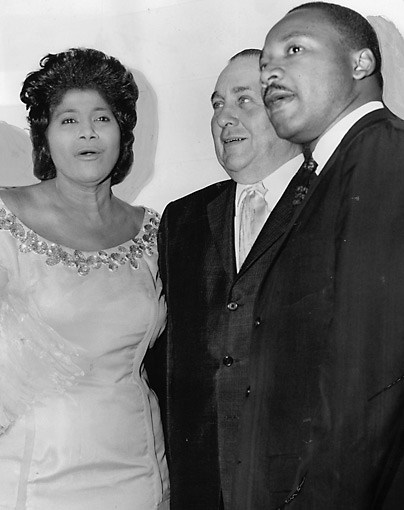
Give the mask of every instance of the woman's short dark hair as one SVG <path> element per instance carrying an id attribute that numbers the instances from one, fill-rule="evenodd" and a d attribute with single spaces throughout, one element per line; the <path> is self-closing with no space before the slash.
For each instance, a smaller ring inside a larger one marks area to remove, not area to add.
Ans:
<path id="1" fill-rule="evenodd" d="M 95 90 L 101 95 L 111 109 L 118 123 L 120 130 L 120 154 L 117 162 L 111 173 L 111 185 L 117 184 L 124 180 L 130 170 L 133 160 L 133 147 L 134 137 L 133 130 L 137 122 L 136 103 L 138 96 L 138 89 L 131 72 L 124 67 L 116 58 L 109 56 L 98 50 L 85 48 L 73 48 L 61 53 L 46 55 L 40 62 L 40 69 L 27 75 L 20 94 L 20 99 L 26 106 L 33 147 L 34 175 L 41 180 L 53 179 L 56 175 L 56 169 L 51 157 L 46 134 L 52 112 L 60 104 L 66 92 L 72 89 L 87 90 Z"/>

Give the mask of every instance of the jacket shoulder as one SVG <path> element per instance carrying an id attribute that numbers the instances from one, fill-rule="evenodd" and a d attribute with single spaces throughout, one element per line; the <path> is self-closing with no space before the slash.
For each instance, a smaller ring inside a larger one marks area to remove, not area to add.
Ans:
<path id="1" fill-rule="evenodd" d="M 379 133 L 395 131 L 400 137 L 404 130 L 404 121 L 398 117 L 385 107 L 371 112 L 366 115 L 354 124 L 342 140 L 342 145 L 350 145 L 353 141 L 360 137 L 368 137 L 373 134 L 376 138 Z"/>
<path id="2" fill-rule="evenodd" d="M 206 208 L 206 205 L 231 187 L 235 183 L 230 179 L 229 179 L 212 184 L 173 201 L 168 204 L 165 209 L 163 215 L 170 214 L 175 211 L 177 213 L 182 211 L 193 210 L 201 208 Z"/>

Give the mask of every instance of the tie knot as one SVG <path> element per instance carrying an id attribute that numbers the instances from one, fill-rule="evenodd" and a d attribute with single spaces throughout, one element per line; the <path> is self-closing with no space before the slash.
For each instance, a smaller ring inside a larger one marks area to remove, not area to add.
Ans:
<path id="1" fill-rule="evenodd" d="M 246 187 L 244 191 L 246 195 L 254 192 L 258 192 L 259 193 L 264 197 L 267 191 L 262 181 L 260 181 L 258 182 L 253 184 Z"/>
<path id="2" fill-rule="evenodd" d="M 318 165 L 316 161 L 313 159 L 312 152 L 310 148 L 311 147 L 306 147 L 303 149 L 304 161 L 304 165 L 305 169 L 311 172 L 315 171 Z"/>
<path id="3" fill-rule="evenodd" d="M 259 181 L 259 182 L 246 186 L 241 193 L 239 199 L 238 203 L 241 204 L 248 196 L 250 200 L 254 196 L 258 198 L 259 196 L 259 200 L 267 202 L 266 201 L 265 196 L 268 190 L 267 189 L 264 185 L 262 181 Z"/>
<path id="4" fill-rule="evenodd" d="M 309 146 L 305 146 L 303 149 L 304 160 L 305 162 L 309 161 L 312 157 L 312 152 Z"/>

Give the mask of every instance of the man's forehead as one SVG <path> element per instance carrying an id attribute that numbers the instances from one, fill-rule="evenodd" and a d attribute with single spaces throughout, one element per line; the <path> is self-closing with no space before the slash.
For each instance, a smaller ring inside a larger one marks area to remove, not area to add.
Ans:
<path id="1" fill-rule="evenodd" d="M 335 28 L 328 17 L 323 12 L 318 9 L 312 8 L 303 8 L 287 14 L 277 23 L 276 23 L 268 33 L 265 42 L 265 46 L 273 39 L 285 41 L 294 37 L 303 36 L 309 37 L 324 32 L 324 28 L 330 29 Z"/>
<path id="2" fill-rule="evenodd" d="M 223 85 L 230 87 L 247 86 L 251 87 L 255 79 L 259 80 L 259 59 L 257 55 L 256 57 L 241 57 L 229 63 L 219 76 L 216 85 L 217 88 Z"/>

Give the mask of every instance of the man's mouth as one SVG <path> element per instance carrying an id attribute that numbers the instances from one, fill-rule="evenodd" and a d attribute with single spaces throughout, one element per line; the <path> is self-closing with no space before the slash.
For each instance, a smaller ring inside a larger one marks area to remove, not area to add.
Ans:
<path id="1" fill-rule="evenodd" d="M 241 137 L 233 137 L 229 138 L 223 139 L 223 143 L 226 144 L 224 145 L 236 142 L 240 142 L 245 140 L 245 138 Z"/>
<path id="2" fill-rule="evenodd" d="M 264 97 L 264 102 L 267 108 L 271 109 L 275 107 L 280 106 L 285 102 L 287 102 L 293 99 L 295 95 L 290 91 L 284 89 L 269 87 L 265 90 Z"/>

